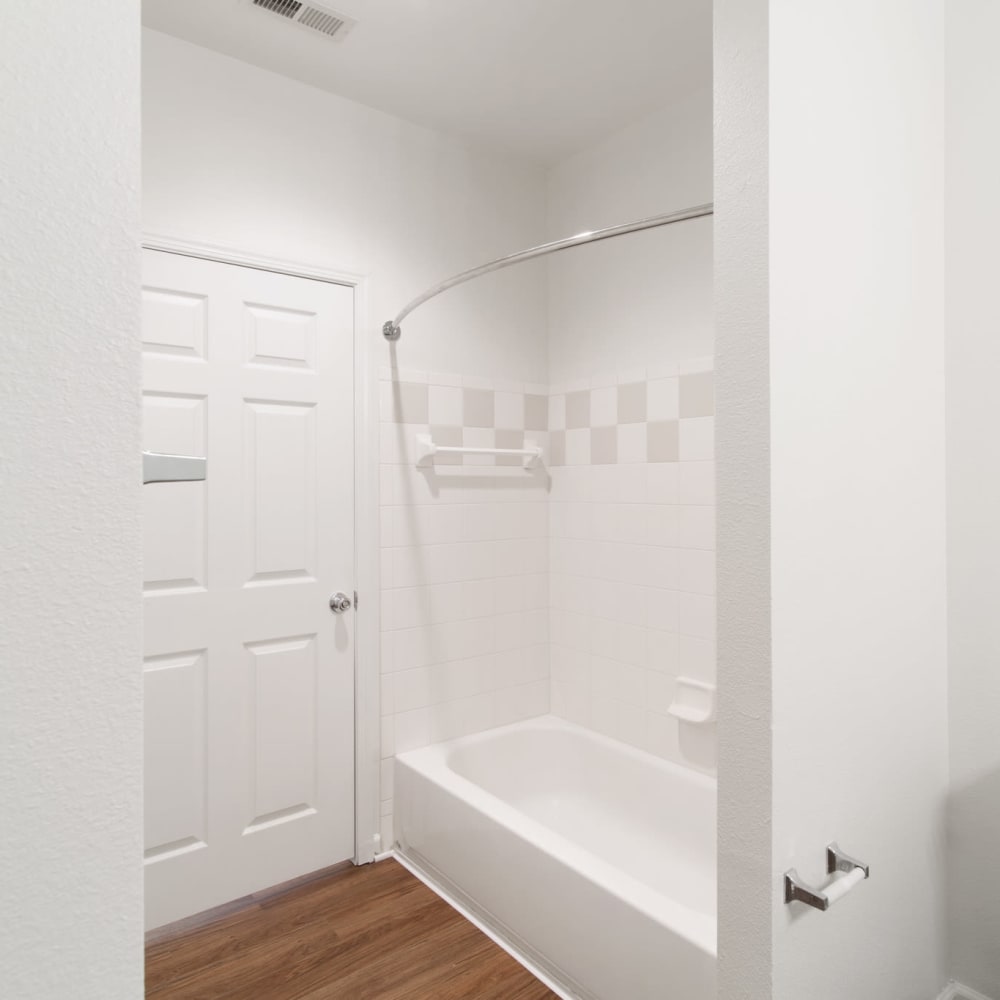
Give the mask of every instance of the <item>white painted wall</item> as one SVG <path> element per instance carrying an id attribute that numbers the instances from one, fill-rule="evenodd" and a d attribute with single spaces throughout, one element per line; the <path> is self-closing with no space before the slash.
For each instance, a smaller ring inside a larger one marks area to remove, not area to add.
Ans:
<path id="1" fill-rule="evenodd" d="M 835 5 L 817 0 L 772 0 L 769 13 L 771 530 L 773 755 L 773 1000 L 915 1000 L 935 996 L 945 982 L 943 810 L 948 782 L 945 567 L 943 218 L 944 0 L 851 0 Z M 832 840 L 870 862 L 873 877 L 828 914 L 785 906 L 780 897 L 781 871 L 794 865 L 804 878 L 823 882 L 825 844 Z"/>
<path id="2" fill-rule="evenodd" d="M 997 299 L 995 234 L 1000 228 L 1000 138 L 991 124 L 1000 106 L 1000 69 L 994 44 L 1000 32 L 1000 7 L 991 0 L 954 0 L 948 4 L 946 194 L 948 462 L 949 622 L 949 680 L 951 787 L 948 823 L 950 972 L 955 979 L 991 997 L 1000 997 L 1000 866 L 995 855 L 1000 838 L 1000 740 L 997 735 L 997 716 L 1000 709 L 1000 643 L 995 624 L 1000 581 L 1000 443 L 998 436 L 997 385 L 1000 380 L 1000 303 Z"/>
<path id="3" fill-rule="evenodd" d="M 760 1000 L 772 997 L 771 869 L 772 771 L 771 723 L 770 436 L 768 235 L 769 187 L 768 162 L 768 0 L 714 0 L 715 178 L 715 254 L 717 415 L 716 419 L 719 733 L 718 871 L 719 899 L 719 997 L 728 1000 Z"/>
<path id="4" fill-rule="evenodd" d="M 370 276 L 369 316 L 372 335 L 410 299 L 452 273 L 544 240 L 544 178 L 540 168 L 469 148 L 464 142 L 148 29 L 143 34 L 143 221 L 147 231 L 185 237 Z M 394 354 L 400 368 L 474 374 L 531 382 L 546 380 L 544 263 L 509 270 L 447 293 L 409 318 Z M 390 364 L 390 350 L 380 336 L 376 362 Z"/>
<path id="5" fill-rule="evenodd" d="M 563 383 L 605 372 L 619 372 L 709 355 L 713 352 L 712 277 L 712 219 L 702 219 L 576 249 L 548 258 L 549 372 L 552 382 Z M 706 89 L 697 91 L 640 120 L 550 169 L 547 178 L 548 236 L 553 239 L 712 201 L 712 93 Z"/>
<path id="6" fill-rule="evenodd" d="M 0 937 L 3 995 L 26 1000 L 133 1000 L 142 994 L 141 799 L 139 349 L 138 342 L 139 10 L 130 0 L 96 0 L 88 4 L 16 5 L 4 9 L 0 46 L 2 72 L 0 242 L 2 360 L 0 364 L 0 461 L 4 494 L 0 536 L 0 664 L 0 802 L 0 895 L 5 901 Z"/>
<path id="7" fill-rule="evenodd" d="M 939 993 L 946 979 L 942 824 L 947 782 L 944 434 L 943 3 L 939 0 L 852 0 L 835 8 L 814 0 L 716 2 L 717 221 L 720 678 L 720 996 L 788 1000 L 924 1000 Z M 871 864 L 873 876 L 827 914 L 782 903 L 782 872 L 793 865 L 809 882 L 824 883 L 824 846 L 833 839 Z M 762 844 L 772 853 L 770 873 L 759 864 Z"/>

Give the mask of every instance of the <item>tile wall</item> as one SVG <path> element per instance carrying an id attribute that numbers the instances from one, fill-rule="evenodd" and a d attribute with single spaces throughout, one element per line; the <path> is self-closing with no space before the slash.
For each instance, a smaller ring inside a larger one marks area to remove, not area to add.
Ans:
<path id="1" fill-rule="evenodd" d="M 710 358 L 562 386 L 529 385 L 411 371 L 384 370 L 380 381 L 382 772 L 382 844 L 392 843 L 393 754 L 550 711 L 661 756 L 709 771 L 715 767 L 715 728 L 683 725 L 667 714 L 677 675 L 715 681 L 714 373 Z M 535 442 L 544 449 L 544 465 L 527 472 L 518 458 L 438 455 L 430 468 L 416 467 L 416 436 L 429 433 L 438 445 L 516 448 Z"/>
<path id="2" fill-rule="evenodd" d="M 418 433 L 429 433 L 438 445 L 521 448 L 527 439 L 547 449 L 548 387 L 386 369 L 380 382 L 381 538 L 381 578 L 382 844 L 392 844 L 393 754 L 550 711 L 548 628 L 548 473 L 544 466 L 528 472 L 519 459 L 478 456 L 437 456 L 433 468 L 416 468 L 415 440 Z"/>
<path id="3" fill-rule="evenodd" d="M 715 765 L 715 727 L 680 724 L 668 714 L 677 675 L 715 682 L 715 610 L 714 375 L 711 357 L 574 385 L 551 387 L 549 403 L 550 523 L 550 602 L 551 710 L 556 714 L 667 758 L 710 771 Z"/>

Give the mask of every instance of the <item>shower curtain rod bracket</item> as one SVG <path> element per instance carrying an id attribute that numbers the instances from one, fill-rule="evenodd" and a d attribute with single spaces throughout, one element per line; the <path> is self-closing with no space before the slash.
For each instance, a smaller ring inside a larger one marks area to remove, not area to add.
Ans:
<path id="1" fill-rule="evenodd" d="M 493 260 L 485 264 L 469 269 L 441 282 L 408 303 L 393 320 L 386 321 L 381 328 L 385 340 L 394 341 L 400 340 L 402 320 L 421 304 L 451 288 L 479 276 L 528 260 L 572 247 L 714 214 L 713 203 L 707 203 L 673 213 L 654 216 L 621 225 L 580 233 L 574 236 L 537 246 Z"/>

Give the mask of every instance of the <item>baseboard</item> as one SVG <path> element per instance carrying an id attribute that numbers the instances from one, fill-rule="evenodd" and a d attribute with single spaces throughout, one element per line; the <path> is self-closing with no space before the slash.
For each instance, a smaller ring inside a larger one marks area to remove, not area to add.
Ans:
<path id="1" fill-rule="evenodd" d="M 474 903 L 437 871 L 417 858 L 404 853 L 397 848 L 392 853 L 396 861 L 409 871 L 539 980 L 561 1000 L 594 1000 L 587 993 L 561 980 L 552 969 L 546 967 L 508 934 L 475 907 Z"/>
<path id="2" fill-rule="evenodd" d="M 991 1000 L 993 999 L 977 991 L 958 983 L 951 982 L 939 996 L 936 1000 Z"/>

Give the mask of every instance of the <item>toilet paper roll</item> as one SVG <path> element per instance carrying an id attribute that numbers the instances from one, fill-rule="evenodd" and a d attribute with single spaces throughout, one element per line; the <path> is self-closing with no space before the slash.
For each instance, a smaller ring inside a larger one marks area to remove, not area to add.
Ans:
<path id="1" fill-rule="evenodd" d="M 831 906 L 845 895 L 866 877 L 863 868 L 856 867 L 849 873 L 841 873 L 823 890 Z"/>

